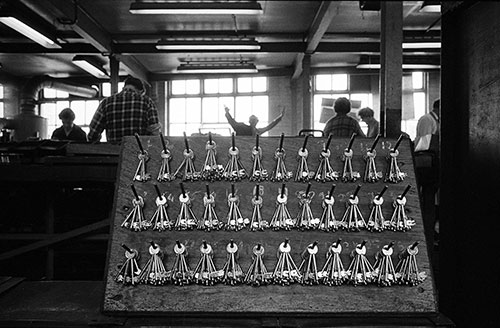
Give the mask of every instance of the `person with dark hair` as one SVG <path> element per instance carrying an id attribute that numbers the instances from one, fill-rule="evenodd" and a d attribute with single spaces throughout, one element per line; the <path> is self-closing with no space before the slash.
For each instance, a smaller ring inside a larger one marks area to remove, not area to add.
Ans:
<path id="1" fill-rule="evenodd" d="M 253 115 L 249 116 L 249 125 L 244 123 L 235 121 L 229 112 L 231 110 L 227 106 L 223 106 L 225 107 L 225 114 L 226 118 L 233 129 L 236 135 L 241 136 L 251 136 L 260 135 L 268 131 L 278 124 L 281 121 L 285 111 L 284 106 L 282 109 L 280 115 L 264 128 L 257 128 L 256 126 L 259 120 L 258 120 L 257 116 Z"/>
<path id="2" fill-rule="evenodd" d="M 379 123 L 374 117 L 374 112 L 371 108 L 367 107 L 364 107 L 358 111 L 358 114 L 362 121 L 366 123 L 368 127 L 368 130 L 366 136 L 369 138 L 376 138 L 379 133 Z"/>
<path id="3" fill-rule="evenodd" d="M 131 136 L 137 133 L 140 135 L 159 135 L 161 127 L 159 121 L 157 107 L 151 98 L 146 95 L 144 83 L 139 79 L 129 76 L 124 82 L 124 86 L 121 92 L 106 98 L 102 100 L 97 109 L 90 124 L 90 130 L 88 136 L 89 142 L 95 142 L 99 141 L 103 130 L 106 129 L 106 138 L 109 143 L 120 143 L 123 136 Z"/>
<path id="4" fill-rule="evenodd" d="M 62 122 L 62 126 L 56 129 L 53 133 L 51 139 L 58 140 L 66 140 L 82 142 L 87 142 L 87 136 L 85 132 L 78 126 L 73 123 L 75 119 L 75 113 L 69 108 L 64 108 L 59 114 L 59 118 Z"/>
<path id="5" fill-rule="evenodd" d="M 416 132 L 416 137 L 414 141 L 415 147 L 415 152 L 422 151 L 427 151 L 427 150 L 436 152 L 438 151 L 439 137 L 439 128 L 440 106 L 440 100 L 438 99 L 434 101 L 432 111 L 424 115 L 418 120 Z"/>
<path id="6" fill-rule="evenodd" d="M 328 137 L 331 133 L 335 137 L 351 137 L 354 132 L 360 137 L 366 137 L 361 128 L 357 120 L 347 115 L 351 109 L 351 104 L 349 100 L 345 97 L 341 97 L 335 100 L 334 106 L 334 110 L 336 113 L 336 115 L 328 120 L 325 126 L 324 131 L 324 135 Z"/>

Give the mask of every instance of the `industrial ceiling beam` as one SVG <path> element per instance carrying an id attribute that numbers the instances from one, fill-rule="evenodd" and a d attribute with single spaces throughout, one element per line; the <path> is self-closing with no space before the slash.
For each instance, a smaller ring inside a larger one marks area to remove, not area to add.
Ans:
<path id="1" fill-rule="evenodd" d="M 292 75 L 292 79 L 295 79 L 302 74 L 302 62 L 305 54 L 310 54 L 314 53 L 321 40 L 323 36 L 326 32 L 333 18 L 336 14 L 341 2 L 342 1 L 322 1 L 314 19 L 309 29 L 308 34 L 306 38 L 306 47 L 305 52 L 299 53 L 296 58 L 294 62 L 295 66 L 294 74 Z"/>
<path id="2" fill-rule="evenodd" d="M 87 12 L 77 5 L 76 14 L 78 18 L 74 23 L 68 26 L 72 29 L 98 50 L 102 53 L 113 54 L 113 40 L 107 31 L 106 31 L 99 25 L 95 21 Z M 50 1 L 19 0 L 33 10 L 43 16 L 55 15 L 58 18 L 66 18 L 75 16 L 75 9 L 73 1 L 61 1 L 56 4 Z M 121 63 L 125 66 L 137 77 L 147 81 L 148 72 L 144 67 L 133 58 L 125 56 L 121 56 Z"/>

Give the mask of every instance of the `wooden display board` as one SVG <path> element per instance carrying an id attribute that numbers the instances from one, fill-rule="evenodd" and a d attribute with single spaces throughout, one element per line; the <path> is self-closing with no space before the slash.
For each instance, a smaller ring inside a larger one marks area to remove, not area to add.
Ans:
<path id="1" fill-rule="evenodd" d="M 363 183 L 366 150 L 372 145 L 373 139 L 357 138 L 353 144 L 353 168 L 361 174 L 359 181 L 346 183 L 336 180 L 334 212 L 338 220 L 344 215 L 346 198 L 355 191 L 357 184 L 363 185 L 358 194 L 362 215 L 368 220 L 371 201 L 387 184 L 389 188 L 384 195 L 383 213 L 386 219 L 390 219 L 393 211 L 392 202 L 410 184 L 411 188 L 407 195 L 406 211 L 417 223 L 407 232 L 384 231 L 372 232 L 364 230 L 358 232 L 307 230 L 276 231 L 270 230 L 251 232 L 246 229 L 237 232 L 224 230 L 207 232 L 195 230 L 181 231 L 174 230 L 159 232 L 151 230 L 134 232 L 120 226 L 132 206 L 130 201 L 134 198 L 131 183 L 145 200 L 144 214 L 149 220 L 156 208 L 154 183 L 170 198 L 168 212 L 170 219 L 174 221 L 179 212 L 180 179 L 161 183 L 156 180 L 161 160 L 162 143 L 159 136 L 142 136 L 140 141 L 151 157 L 146 169 L 153 176 L 148 182 L 132 182 L 138 163 L 139 147 L 134 137 L 124 137 L 116 189 L 112 228 L 107 261 L 106 280 L 103 308 L 105 313 L 126 314 L 235 314 L 282 314 L 399 313 L 424 314 L 437 312 L 433 278 L 428 255 L 409 141 L 404 139 L 399 148 L 398 162 L 402 171 L 408 174 L 403 182 L 395 184 L 383 182 Z M 380 287 L 374 284 L 360 286 L 346 285 L 337 286 L 292 284 L 288 286 L 270 285 L 255 287 L 247 285 L 228 286 L 221 283 L 211 286 L 196 285 L 178 286 L 170 284 L 159 286 L 143 285 L 129 286 L 115 281 L 119 266 L 125 261 L 122 243 L 140 252 L 139 264 L 142 268 L 150 257 L 148 250 L 151 241 L 157 243 L 165 254 L 163 261 L 167 270 L 171 269 L 175 256 L 173 249 L 176 239 L 186 245 L 189 253 L 188 260 L 191 269 L 195 268 L 199 259 L 202 240 L 206 240 L 214 249 L 214 261 L 217 269 L 221 269 L 226 260 L 226 246 L 232 238 L 239 248 L 239 263 L 245 273 L 251 263 L 253 247 L 260 242 L 265 248 L 264 264 L 271 273 L 277 263 L 277 246 L 286 239 L 290 239 L 291 254 L 298 267 L 301 261 L 301 254 L 310 243 L 318 241 L 318 270 L 323 267 L 328 247 L 341 237 L 343 249 L 341 256 L 345 268 L 349 267 L 351 251 L 362 241 L 366 239 L 367 257 L 372 265 L 379 250 L 391 241 L 395 241 L 393 260 L 395 266 L 398 260 L 397 254 L 416 241 L 420 242 L 417 258 L 419 269 L 427 274 L 426 280 L 417 286 L 399 285 Z M 216 212 L 223 222 L 228 212 L 227 195 L 231 189 L 231 181 L 209 182 L 210 189 L 216 193 Z M 267 220 L 271 220 L 281 182 L 261 182 L 264 188 L 262 214 Z M 206 181 L 183 182 L 192 200 L 193 210 L 199 220 L 202 215 Z M 304 137 L 285 137 L 283 147 L 286 152 L 286 169 L 295 173 L 298 164 L 297 153 L 303 143 Z M 252 209 L 251 200 L 254 183 L 246 179 L 235 183 L 243 216 L 250 218 Z M 274 153 L 280 142 L 280 137 L 259 138 L 263 153 L 263 166 L 271 174 L 275 166 Z M 251 150 L 255 143 L 254 137 L 236 137 L 236 146 L 240 151 L 240 158 L 249 175 L 252 167 Z M 172 155 L 171 168 L 174 172 L 183 159 L 184 137 L 166 137 L 167 145 Z M 329 148 L 331 152 L 330 162 L 335 171 L 342 172 L 341 156 L 350 140 L 333 138 Z M 322 194 L 327 194 L 332 184 L 312 181 L 311 190 L 315 192 L 311 205 L 315 217 L 320 217 L 322 212 Z M 195 168 L 200 171 L 205 160 L 207 137 L 188 137 L 190 148 L 195 152 Z M 381 138 L 376 148 L 376 163 L 378 171 L 385 172 L 388 166 L 386 157 L 396 141 Z M 319 163 L 319 154 L 327 138 L 310 138 L 307 143 L 309 169 L 315 171 Z M 307 183 L 292 180 L 287 181 L 289 192 L 288 209 L 294 218 L 299 211 L 296 192 L 306 189 Z M 227 164 L 231 138 L 214 136 L 213 140 L 217 143 L 218 164 Z"/>

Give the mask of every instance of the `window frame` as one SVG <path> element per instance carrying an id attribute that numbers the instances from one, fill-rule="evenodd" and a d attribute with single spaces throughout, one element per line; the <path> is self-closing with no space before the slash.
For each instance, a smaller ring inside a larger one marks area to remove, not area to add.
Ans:
<path id="1" fill-rule="evenodd" d="M 230 127 L 226 119 L 219 116 L 218 122 L 203 122 L 203 109 L 204 99 L 213 98 L 233 98 L 233 102 L 231 110 L 231 114 L 238 122 L 237 115 L 238 117 L 237 100 L 238 97 L 252 97 L 267 96 L 268 110 L 269 113 L 269 76 L 236 76 L 198 76 L 191 78 L 181 78 L 165 81 L 166 86 L 165 113 L 165 120 L 166 132 L 169 137 L 171 134 L 171 124 L 179 124 L 177 123 L 171 123 L 170 112 L 170 103 L 171 99 L 177 99 L 181 98 L 185 99 L 192 98 L 200 98 L 200 129 L 205 129 L 205 124 L 209 128 L 210 126 L 215 127 L 218 125 L 225 124 L 230 130 Z M 265 91 L 238 92 L 238 78 L 265 78 L 266 83 L 265 87 Z M 232 92 L 228 93 L 224 92 L 210 93 L 205 92 L 205 80 L 213 80 L 228 79 L 228 78 L 232 79 Z M 200 86 L 198 94 L 188 94 L 186 90 L 184 94 L 173 94 L 173 81 L 186 81 L 188 80 L 199 80 Z M 264 126 L 268 124 L 269 117 L 265 120 L 259 120 L 259 123 Z M 187 122 L 183 125 L 188 126 Z"/>
<path id="2" fill-rule="evenodd" d="M 97 110 L 99 103 L 108 96 L 103 95 L 104 85 L 106 84 L 110 84 L 110 82 L 103 82 L 96 85 L 98 88 L 98 93 L 96 97 L 89 98 L 72 95 L 70 94 L 66 97 L 57 97 L 57 92 L 65 92 L 54 88 L 44 88 L 39 91 L 38 103 L 36 108 L 37 114 L 45 118 L 50 119 L 43 115 L 42 114 L 42 105 L 47 104 L 55 104 L 56 108 L 55 110 L 56 120 L 59 124 L 53 125 L 48 122 L 47 127 L 47 137 L 51 138 L 53 131 L 57 128 L 62 125 L 58 119 L 57 116 L 62 108 L 58 110 L 57 105 L 58 102 L 68 102 L 70 109 L 72 102 L 77 101 L 83 101 L 87 102 L 92 101 L 97 101 L 97 105 L 95 106 L 95 110 Z M 85 118 L 85 124 L 80 124 L 74 123 L 81 127 L 87 134 L 92 118 L 89 114 L 89 118 L 88 122 Z M 45 89 L 50 89 L 54 90 L 56 97 L 45 97 Z M 106 139 L 104 132 L 100 141 L 105 143 Z M 124 83 L 120 81 L 119 86 L 119 91 L 120 91 Z M 87 114 L 85 111 L 85 115 L 87 119 Z"/>
<path id="3" fill-rule="evenodd" d="M 351 100 L 353 95 L 363 94 L 368 95 L 368 103 L 366 106 L 373 108 L 373 92 L 365 92 L 351 89 L 351 74 L 347 73 L 318 73 L 312 75 L 312 96 L 313 108 L 312 113 L 313 129 L 323 130 L 326 123 L 319 123 L 319 118 L 316 120 L 315 110 L 317 107 L 321 109 L 321 104 L 317 105 L 315 102 L 317 98 L 322 95 L 334 98 L 348 96 L 348 99 Z M 332 80 L 332 89 L 328 90 L 318 90 L 316 77 L 320 75 L 330 75 Z M 346 89 L 342 90 L 333 90 L 333 75 L 347 75 L 347 82 Z M 358 121 L 364 133 L 366 133 L 368 128 L 366 124 L 360 120 Z M 357 116 L 357 112 L 350 112 Z M 362 104 L 361 108 L 364 106 Z"/>

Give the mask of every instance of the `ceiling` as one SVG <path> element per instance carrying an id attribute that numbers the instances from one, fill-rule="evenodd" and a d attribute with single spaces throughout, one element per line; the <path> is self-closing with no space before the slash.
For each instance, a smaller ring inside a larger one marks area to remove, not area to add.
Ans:
<path id="1" fill-rule="evenodd" d="M 46 49 L 0 22 L 0 74 L 26 78 L 38 75 L 49 75 L 53 77 L 70 77 L 89 76 L 86 72 L 73 64 L 72 59 L 76 54 L 93 56 L 110 72 L 110 55 L 120 60 L 120 75 L 133 74 L 149 80 L 161 79 L 176 74 L 176 69 L 182 62 L 213 60 L 241 60 L 253 62 L 260 71 L 286 71 L 294 75 L 300 74 L 303 53 L 311 53 L 311 67 L 355 67 L 363 55 L 379 56 L 381 11 L 360 10 L 360 1 L 257 1 L 264 11 L 258 15 L 142 15 L 129 13 L 130 5 L 136 0 L 0 0 L 0 14 L 5 6 L 11 6 L 30 15 L 54 31 L 61 49 Z M 261 50 L 224 52 L 216 51 L 201 51 L 179 52 L 156 50 L 156 42 L 163 38 L 181 38 L 224 37 L 228 36 L 247 37 L 255 38 L 261 45 Z M 403 1 L 403 18 L 404 40 L 440 40 L 440 14 L 419 12 L 423 1 Z M 418 56 L 425 60 L 429 58 L 439 58 L 439 49 L 404 50 L 404 57 Z"/>

